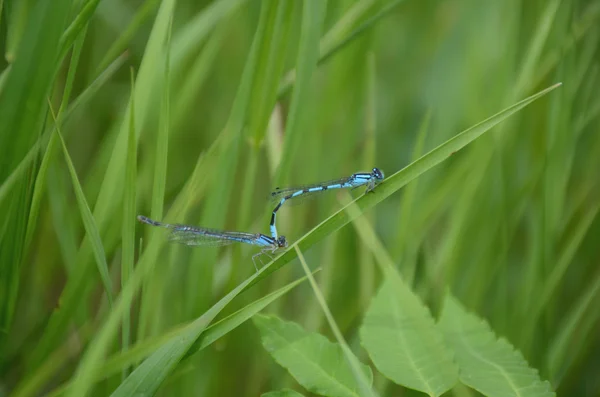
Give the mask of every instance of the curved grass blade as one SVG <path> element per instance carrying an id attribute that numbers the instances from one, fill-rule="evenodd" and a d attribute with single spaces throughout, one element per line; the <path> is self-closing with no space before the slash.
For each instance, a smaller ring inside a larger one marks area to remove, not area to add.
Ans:
<path id="1" fill-rule="evenodd" d="M 61 294 L 62 307 L 60 311 L 54 311 L 36 349 L 35 359 L 40 362 L 56 343 L 56 340 L 63 337 L 67 326 L 73 315 L 85 300 L 81 298 L 87 292 L 94 279 L 90 266 L 86 266 L 91 258 L 94 249 L 90 247 L 92 236 L 85 235 L 77 257 L 79 264 L 67 282 Z M 143 130 L 143 123 L 149 110 L 154 79 L 163 58 L 164 41 L 167 35 L 170 18 L 175 4 L 175 0 L 163 0 L 151 31 L 137 77 L 135 97 L 136 109 L 136 118 L 139 130 Z M 109 223 L 118 219 L 114 215 L 121 203 L 114 197 L 122 197 L 124 178 L 123 171 L 126 161 L 130 106 L 128 105 L 120 125 L 107 168 L 102 179 L 100 191 L 94 207 L 94 216 L 100 231 L 104 231 Z M 75 397 L 85 395 L 88 390 L 89 366 L 97 365 L 107 345 L 97 346 L 96 357 L 84 356 L 77 371 L 76 385 L 73 389 Z M 125 302 L 128 308 L 130 301 L 126 299 L 121 302 L 121 309 L 116 305 L 110 315 L 118 315 L 118 321 L 122 318 Z"/>
<path id="2" fill-rule="evenodd" d="M 379 21 L 390 14 L 397 6 L 406 0 L 393 0 L 384 6 L 375 14 L 367 18 L 356 27 L 348 33 L 341 34 L 337 33 L 344 30 L 349 26 L 352 26 L 359 18 L 365 15 L 370 8 L 369 4 L 366 6 L 361 3 L 357 4 L 346 13 L 340 20 L 321 40 L 319 57 L 317 66 L 327 62 L 330 58 L 355 40 L 359 38 Z M 285 95 L 292 87 L 295 83 L 296 77 L 295 69 L 288 72 L 280 84 L 278 91 L 278 97 Z"/>
<path id="3" fill-rule="evenodd" d="M 153 395 L 162 382 L 172 371 L 176 365 L 206 327 L 222 309 L 226 305 L 262 273 L 258 272 L 240 286 L 232 291 L 202 316 L 190 325 L 177 341 L 163 346 L 143 363 L 120 385 L 113 395 L 129 395 L 134 391 L 140 395 Z M 150 256 L 161 247 L 148 244 L 148 248 L 140 260 L 129 284 L 122 290 L 121 295 L 95 339 L 90 345 L 77 371 L 73 388 L 68 395 L 77 396 L 85 394 L 89 390 L 90 380 L 98 363 L 102 361 L 103 357 L 118 329 L 119 323 L 124 311 L 128 309 L 135 294 L 154 266 L 156 255 Z M 219 138 L 221 142 L 231 141 L 243 124 L 242 117 L 251 98 L 250 90 L 256 62 L 257 43 L 263 29 L 259 24 L 252 46 L 248 61 L 245 65 L 241 83 L 235 98 L 230 123 Z M 155 27 L 150 40 L 156 40 L 160 30 L 161 41 L 147 45 L 153 48 L 162 44 L 166 35 L 174 4 L 174 1 L 164 0 L 161 6 Z M 117 183 L 121 182 L 116 173 L 118 168 L 111 171 L 110 167 L 117 167 L 120 162 L 120 155 L 115 153 L 103 182 L 103 186 L 111 182 Z M 107 196 L 102 191 L 95 209 L 105 216 L 110 209 L 109 197 L 116 187 L 111 187 Z M 145 79 L 141 79 L 143 66 L 152 61 L 158 52 L 148 58 L 144 58 L 136 86 L 140 87 L 144 81 L 154 75 L 153 70 L 146 70 Z M 136 89 L 136 104 L 140 104 L 137 97 L 147 92 Z M 180 209 L 177 199 L 173 207 Z M 115 152 L 122 150 L 117 143 Z M 146 97 L 143 106 L 148 106 Z M 173 56 L 175 56 L 175 46 L 173 46 Z M 198 167 L 203 166 L 200 161 Z"/>
<path id="4" fill-rule="evenodd" d="M 463 383 L 490 397 L 511 396 L 534 397 L 555 397 L 547 380 L 542 382 L 536 370 L 529 367 L 521 353 L 517 351 L 504 339 L 497 339 L 489 325 L 478 317 L 467 312 L 453 296 L 447 294 L 439 323 L 440 329 L 444 332 L 447 343 L 452 346 L 455 353 L 455 357 L 460 369 L 460 378 Z"/>
<path id="5" fill-rule="evenodd" d="M 111 394 L 112 397 L 137 395 L 135 396 L 152 396 L 164 380 L 174 369 L 181 359 L 185 356 L 208 326 L 221 311 L 226 306 L 239 294 L 243 291 L 261 275 L 265 268 L 262 268 L 226 295 L 201 316 L 187 326 L 175 337 L 170 339 L 156 350 Z"/>
<path id="6" fill-rule="evenodd" d="M 55 123 L 56 128 L 56 132 L 60 140 L 75 192 L 77 201 L 86 232 L 90 236 L 93 252 L 109 304 L 112 308 L 113 303 L 112 294 L 112 286 L 104 249 L 97 226 L 84 194 L 83 190 L 79 182 L 75 168 L 73 164 L 67 148 L 61 134 L 58 122 L 50 104 L 49 104 L 51 113 Z"/>
<path id="7" fill-rule="evenodd" d="M 306 234 L 295 243 L 304 251 L 329 235 L 357 218 L 361 214 L 385 199 L 419 176 L 442 162 L 494 127 L 531 103 L 557 88 L 562 84 L 558 83 L 543 90 L 521 101 L 514 104 L 485 120 L 462 132 L 440 145 L 399 171 L 387 178 L 372 192 L 361 196 L 352 202 L 360 209 L 356 214 L 352 215 L 346 211 L 347 206 L 329 217 Z M 290 248 L 276 258 L 274 262 L 267 265 L 265 271 L 257 281 L 283 266 L 297 256 Z"/>
<path id="8" fill-rule="evenodd" d="M 87 2 L 69 26 L 64 32 L 61 37 L 59 45 L 60 45 L 60 60 L 66 54 L 68 50 L 75 41 L 77 37 L 86 27 L 93 15 L 100 1 L 101 0 L 92 0 Z"/>
<path id="9" fill-rule="evenodd" d="M 315 280 L 310 273 L 309 268 L 300 249 L 296 244 L 295 248 L 299 259 L 312 288 L 316 298 L 327 320 L 341 350 L 352 375 L 354 381 L 358 389 L 358 394 L 362 396 L 376 396 L 376 394 L 371 388 L 372 382 L 372 378 L 367 379 L 364 372 L 362 372 L 360 361 L 356 358 L 348 345 L 344 339 L 342 334 L 337 324 L 334 319 L 322 293 Z"/>
<path id="10" fill-rule="evenodd" d="M 5 48 L 8 56 L 16 56 L 0 93 L 0 180 L 3 184 L 30 149 L 34 145 L 46 114 L 45 102 L 54 81 L 54 70 L 58 63 L 59 38 L 65 24 L 65 17 L 70 5 L 70 1 L 59 0 L 51 2 L 33 2 L 31 8 L 24 6 L 25 2 L 15 2 L 28 10 L 23 16 L 23 33 L 16 35 L 13 48 Z M 20 268 L 25 240 L 29 209 L 33 188 L 33 177 L 21 181 L 7 201 L 0 204 L 0 213 L 4 214 L 0 228 L 0 331 L 0 338 L 3 342 L 12 322 L 20 282 Z M 35 175 L 36 169 L 30 165 L 24 171 L 30 175 Z M 13 49 L 16 53 L 8 54 Z"/>
<path id="11" fill-rule="evenodd" d="M 53 128 L 48 128 L 36 142 L 7 178 L 0 184 L 0 204 L 6 198 L 11 189 L 20 178 L 24 176 L 28 168 L 37 157 L 38 152 L 48 143 L 52 135 Z M 65 113 L 60 119 L 64 124 L 76 110 L 90 100 L 93 96 L 116 72 L 123 64 L 127 58 L 127 54 L 123 54 L 118 58 L 74 100 Z"/>
<path id="12" fill-rule="evenodd" d="M 192 346 L 183 358 L 184 359 L 209 346 L 217 340 L 230 332 L 272 303 L 287 293 L 306 280 L 305 276 L 249 304 L 232 314 L 206 328 L 199 338 Z M 108 359 L 102 366 L 98 368 L 94 375 L 94 381 L 98 381 L 119 373 L 122 369 L 139 362 L 149 356 L 165 344 L 180 337 L 181 334 L 186 331 L 187 325 L 177 328 L 157 337 L 140 342 L 126 352 L 122 352 Z M 65 390 L 71 386 L 70 382 L 55 390 L 54 393 L 59 393 L 59 390 Z M 322 269 L 318 268 L 312 273 L 315 274 Z"/>
<path id="13" fill-rule="evenodd" d="M 307 332 L 296 323 L 284 321 L 275 316 L 257 315 L 253 320 L 261 334 L 261 339 L 264 347 L 279 364 L 287 369 L 294 378 L 304 387 L 314 393 L 334 397 L 360 397 L 360 386 L 357 382 L 350 367 L 345 359 L 343 350 L 341 346 L 331 342 L 321 334 Z M 371 386 L 372 380 L 372 373 L 370 367 L 360 363 L 360 369 Z"/>

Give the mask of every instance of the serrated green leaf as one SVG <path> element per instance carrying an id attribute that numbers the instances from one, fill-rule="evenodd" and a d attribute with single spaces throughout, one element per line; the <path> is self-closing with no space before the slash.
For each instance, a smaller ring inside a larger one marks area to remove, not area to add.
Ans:
<path id="1" fill-rule="evenodd" d="M 429 311 L 418 298 L 399 277 L 392 272 L 388 272 L 382 286 L 370 305 L 360 332 L 361 341 L 378 370 L 384 375 L 396 383 L 426 393 L 431 396 L 440 396 L 454 386 L 458 380 L 458 370 L 450 352 L 444 343 L 443 336 L 437 329 Z"/>
<path id="2" fill-rule="evenodd" d="M 257 315 L 252 319 L 260 332 L 263 345 L 278 363 L 287 369 L 290 373 L 303 387 L 312 392 L 328 396 L 353 397 L 360 396 L 358 384 L 340 346 L 331 342 L 323 336 L 317 333 L 309 333 L 293 322 L 284 321 L 275 316 Z M 361 364 L 361 368 L 369 382 L 369 387 L 372 383 L 372 373 L 370 367 Z"/>
<path id="3" fill-rule="evenodd" d="M 551 397 L 555 396 L 549 383 L 540 379 L 537 371 L 529 366 L 520 352 L 504 339 L 498 339 L 485 321 L 472 314 L 468 313 L 452 295 L 447 294 L 445 300 L 439 323 L 441 329 L 449 346 L 453 348 L 460 372 L 460 380 L 465 384 L 490 397 L 506 397 L 510 396 L 521 397 Z"/>
<path id="4" fill-rule="evenodd" d="M 273 391 L 265 393 L 262 394 L 261 397 L 303 397 L 303 395 L 293 390 L 289 389 L 284 389 L 277 391 Z"/>

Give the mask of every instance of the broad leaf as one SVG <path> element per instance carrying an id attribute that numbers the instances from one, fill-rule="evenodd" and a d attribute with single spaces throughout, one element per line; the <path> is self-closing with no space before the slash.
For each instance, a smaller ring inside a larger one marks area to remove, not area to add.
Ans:
<path id="1" fill-rule="evenodd" d="M 287 369 L 294 378 L 304 387 L 311 392 L 328 396 L 354 397 L 359 396 L 359 386 L 345 358 L 341 347 L 318 333 L 309 333 L 293 322 L 286 322 L 274 316 L 258 315 L 252 319 L 260 332 L 263 345 L 278 363 Z M 369 367 L 361 364 L 361 369 L 371 386 L 372 382 L 372 373 Z"/>
<path id="2" fill-rule="evenodd" d="M 444 344 L 443 335 L 436 329 L 434 321 L 428 310 L 419 299 L 394 272 L 386 272 L 386 278 L 372 302 L 360 331 L 361 341 L 379 371 L 394 382 L 410 388 L 424 392 L 431 396 L 439 396 L 454 386 L 458 379 L 458 370 L 452 359 L 451 353 Z"/>
<path id="3" fill-rule="evenodd" d="M 537 371 L 529 366 L 520 352 L 504 339 L 498 339 L 485 321 L 466 311 L 455 298 L 448 294 L 446 298 L 439 324 L 440 329 L 444 332 L 447 343 L 455 350 L 455 357 L 460 369 L 460 380 L 465 384 L 477 390 L 486 396 L 495 397 L 517 396 L 522 397 L 550 397 L 555 396 L 549 383 L 540 379 Z"/>

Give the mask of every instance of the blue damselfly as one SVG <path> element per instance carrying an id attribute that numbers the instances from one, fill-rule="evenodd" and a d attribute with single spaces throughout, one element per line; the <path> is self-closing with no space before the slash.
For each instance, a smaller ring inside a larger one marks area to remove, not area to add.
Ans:
<path id="1" fill-rule="evenodd" d="M 272 213 L 270 224 L 270 231 L 273 239 L 277 239 L 276 218 L 276 213 L 286 201 L 294 198 L 307 196 L 333 189 L 350 188 L 356 188 L 362 186 L 366 186 L 365 194 L 371 191 L 384 179 L 384 174 L 379 168 L 373 168 L 372 172 L 360 172 L 352 174 L 351 176 L 329 181 L 307 185 L 282 188 L 277 188 L 271 194 L 271 200 L 278 202 Z"/>
<path id="2" fill-rule="evenodd" d="M 240 232 L 224 231 L 200 227 L 178 224 L 171 224 L 156 221 L 144 216 L 140 215 L 136 218 L 141 222 L 150 225 L 163 228 L 170 230 L 169 241 L 192 246 L 221 246 L 230 244 L 236 242 L 244 243 L 263 247 L 261 251 L 252 256 L 253 263 L 257 271 L 256 258 L 263 254 L 273 259 L 271 255 L 278 249 L 287 247 L 288 243 L 284 235 L 274 238 L 259 233 L 255 234 Z"/>

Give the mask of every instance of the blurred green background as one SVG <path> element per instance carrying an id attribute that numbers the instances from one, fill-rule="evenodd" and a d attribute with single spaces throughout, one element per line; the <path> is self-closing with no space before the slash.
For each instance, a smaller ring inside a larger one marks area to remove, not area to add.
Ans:
<path id="1" fill-rule="evenodd" d="M 322 22 L 314 20 L 313 41 L 302 28 L 307 16 L 300 1 L 283 6 L 275 1 L 65 1 L 3 1 L 0 44 L 5 54 L 0 81 L 0 166 L 0 239 L 2 323 L 0 395 L 58 395 L 74 376 L 89 343 L 94 340 L 112 310 L 98 266 L 94 240 L 87 237 L 68 165 L 56 136 L 48 143 L 54 123 L 46 98 L 60 114 L 61 131 L 101 240 L 114 298 L 133 265 L 122 260 L 135 252 L 123 237 L 134 227 L 122 197 L 136 197 L 135 212 L 172 222 L 267 234 L 272 205 L 266 200 L 271 188 L 328 180 L 379 167 L 389 176 L 456 134 L 555 82 L 564 86 L 532 104 L 365 214 L 405 279 L 436 316 L 444 293 L 450 289 L 468 309 L 487 320 L 495 332 L 520 350 L 528 362 L 563 396 L 593 396 L 600 392 L 600 268 L 600 196 L 599 75 L 600 2 L 569 0 L 328 1 Z M 194 248 L 159 244 L 151 261 L 156 262 L 133 301 L 130 318 L 131 344 L 159 336 L 200 316 L 225 294 L 255 272 L 250 258 L 254 247 Z M 177 366 L 160 388 L 159 395 L 248 396 L 297 384 L 264 350 L 250 321 Z M 316 276 L 335 319 L 355 353 L 366 363 L 356 333 L 380 279 L 372 257 L 350 224 L 321 241 L 305 254 L 310 266 L 324 269 Z M 292 243 L 341 207 L 334 192 L 300 206 L 284 206 L 278 218 L 278 230 Z M 331 333 L 306 282 L 268 307 L 269 311 L 331 337 Z M 229 313 L 304 275 L 296 259 L 238 297 L 224 312 Z M 126 172 L 132 67 L 136 90 L 137 175 Z M 121 370 L 93 383 L 92 395 L 108 395 L 122 382 Z M 146 226 L 136 225 L 135 259 L 158 240 Z M 383 396 L 419 395 L 376 376 L 375 386 Z M 258 66 L 250 87 L 242 86 L 253 53 Z M 113 338 L 107 356 L 117 354 L 122 347 L 121 337 Z M 161 153 L 166 153 L 166 175 L 161 175 Z M 172 22 L 172 35 L 156 36 Z M 320 38 L 320 48 L 302 48 Z M 288 84 L 297 65 L 296 85 Z M 253 38 L 263 45 L 252 53 Z M 478 395 L 461 389 L 454 395 Z M 40 138 L 40 149 L 27 154 Z"/>

